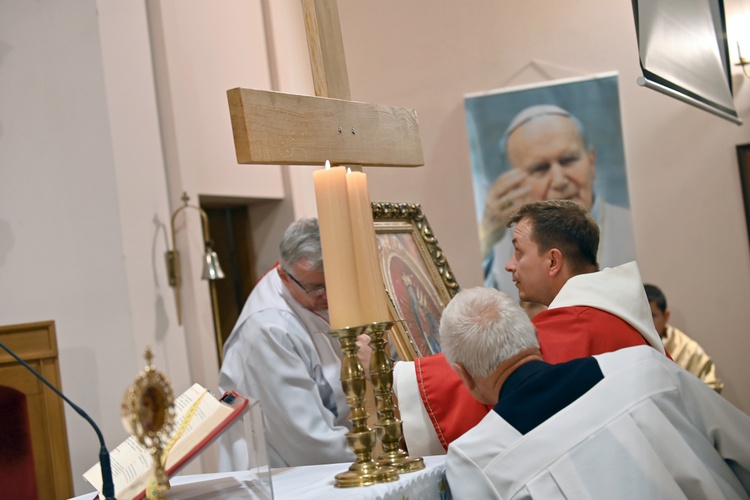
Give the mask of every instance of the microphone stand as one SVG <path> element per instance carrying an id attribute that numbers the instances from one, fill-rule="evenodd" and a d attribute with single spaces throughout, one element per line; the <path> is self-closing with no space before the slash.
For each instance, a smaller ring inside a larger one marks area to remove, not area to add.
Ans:
<path id="1" fill-rule="evenodd" d="M 100 443 L 100 451 L 99 455 L 103 487 L 102 492 L 106 500 L 116 500 L 114 494 L 114 486 L 112 476 L 110 461 L 110 456 L 105 444 L 103 436 L 100 430 L 87 413 L 71 401 L 40 374 L 0 341 L 0 346 L 53 391 L 66 402 L 81 416 L 90 424 L 98 436 Z"/>

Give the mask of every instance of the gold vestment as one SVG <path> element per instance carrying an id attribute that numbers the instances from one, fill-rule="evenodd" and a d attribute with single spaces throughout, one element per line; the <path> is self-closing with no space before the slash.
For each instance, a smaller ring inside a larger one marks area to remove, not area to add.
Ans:
<path id="1" fill-rule="evenodd" d="M 682 331 L 668 324 L 665 329 L 666 336 L 661 337 L 665 348 L 672 357 L 674 361 L 691 373 L 702 380 L 719 394 L 723 390 L 724 384 L 716 375 L 716 371 L 714 363 L 699 344 Z"/>

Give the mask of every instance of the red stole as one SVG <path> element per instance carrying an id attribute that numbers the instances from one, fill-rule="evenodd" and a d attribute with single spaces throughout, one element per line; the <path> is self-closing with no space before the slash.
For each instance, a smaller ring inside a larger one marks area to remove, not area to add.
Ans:
<path id="1" fill-rule="evenodd" d="M 474 398 L 465 386 L 458 375 L 451 367 L 442 353 L 427 357 L 415 358 L 415 368 L 420 394 L 425 408 L 431 420 L 443 447 L 447 450 L 448 444 L 476 425 L 491 410 L 492 406 L 483 405 Z"/>

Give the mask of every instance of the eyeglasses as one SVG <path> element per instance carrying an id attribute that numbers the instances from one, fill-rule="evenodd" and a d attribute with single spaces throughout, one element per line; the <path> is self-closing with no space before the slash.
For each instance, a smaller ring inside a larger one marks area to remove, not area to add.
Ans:
<path id="1" fill-rule="evenodd" d="M 303 285 L 295 278 L 294 278 L 292 274 L 285 270 L 286 273 L 293 282 L 297 285 L 303 290 L 305 294 L 316 296 L 320 296 L 325 292 L 326 288 L 326 284 L 319 285 L 313 288 L 308 289 Z"/>

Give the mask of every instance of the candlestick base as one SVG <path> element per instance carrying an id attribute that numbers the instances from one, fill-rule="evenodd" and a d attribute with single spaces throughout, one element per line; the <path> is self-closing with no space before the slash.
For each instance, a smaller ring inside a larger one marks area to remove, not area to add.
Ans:
<path id="1" fill-rule="evenodd" d="M 347 442 L 357 458 L 347 471 L 337 474 L 334 486 L 342 488 L 366 486 L 398 480 L 398 473 L 395 468 L 382 465 L 374 460 L 372 456 L 375 443 L 375 432 L 367 425 L 368 415 L 364 406 L 366 379 L 363 368 L 357 356 L 356 338 L 369 328 L 369 324 L 355 327 L 332 330 L 328 333 L 339 340 L 344 356 L 342 360 L 341 371 L 341 382 L 350 410 L 349 419 L 352 424 L 352 428 L 347 434 Z"/>
<path id="2" fill-rule="evenodd" d="M 348 471 L 343 472 L 336 475 L 334 486 L 340 488 L 361 487 L 390 482 L 397 481 L 399 477 L 396 469 L 392 467 L 385 467 L 374 461 L 370 464 L 353 464 Z"/>
<path id="3" fill-rule="evenodd" d="M 375 461 L 384 466 L 394 467 L 400 473 L 406 473 L 424 469 L 425 465 L 421 457 L 411 457 L 403 450 L 398 447 L 400 441 L 403 435 L 402 421 L 395 417 L 397 407 L 392 396 L 393 376 L 391 360 L 386 353 L 387 343 L 385 333 L 393 327 L 394 321 L 372 323 L 366 332 L 371 338 L 370 345 L 373 350 L 370 365 L 370 375 L 375 396 L 378 418 L 375 428 L 379 439 L 383 445 L 383 451 Z"/>
<path id="4" fill-rule="evenodd" d="M 418 471 L 424 469 L 425 465 L 422 457 L 411 457 L 404 451 L 400 449 L 392 452 L 384 452 L 380 454 L 376 460 L 381 466 L 392 467 L 400 474 Z"/>

